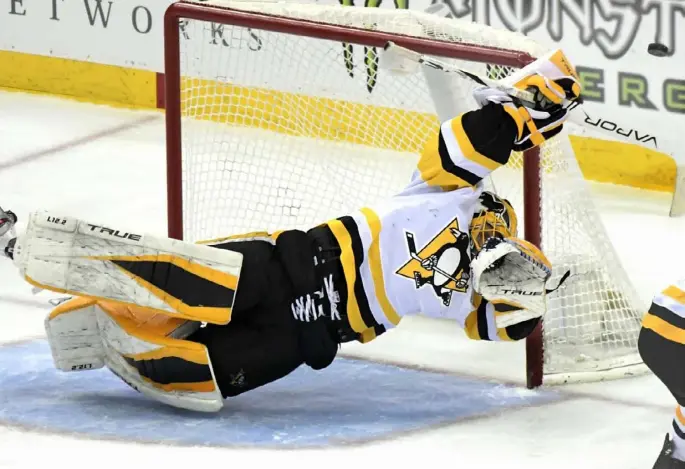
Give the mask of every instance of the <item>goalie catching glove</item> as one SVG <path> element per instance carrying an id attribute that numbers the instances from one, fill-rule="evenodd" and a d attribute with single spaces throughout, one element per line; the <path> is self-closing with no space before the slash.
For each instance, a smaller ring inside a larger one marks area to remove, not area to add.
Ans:
<path id="1" fill-rule="evenodd" d="M 561 50 L 555 50 L 501 81 L 511 87 L 532 93 L 534 102 L 526 102 L 500 89 L 483 86 L 476 88 L 473 92 L 473 96 L 480 107 L 493 103 L 501 104 L 516 122 L 518 134 L 513 147 L 513 151 L 524 151 L 541 144 L 561 132 L 563 125 L 572 109 L 582 102 L 579 76 Z"/>
<path id="2" fill-rule="evenodd" d="M 547 289 L 547 283 L 552 274 L 552 265 L 542 252 L 530 243 L 521 239 L 492 237 L 485 244 L 471 264 L 474 290 L 490 302 L 504 302 L 516 307 L 513 311 L 498 314 L 496 321 L 498 328 L 506 327 L 532 319 L 542 317 L 546 310 L 546 296 L 560 287 L 570 274 L 566 272 L 555 289 Z"/>

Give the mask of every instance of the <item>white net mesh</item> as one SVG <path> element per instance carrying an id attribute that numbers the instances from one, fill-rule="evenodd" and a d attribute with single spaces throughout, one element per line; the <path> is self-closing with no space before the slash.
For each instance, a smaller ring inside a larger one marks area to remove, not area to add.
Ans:
<path id="1" fill-rule="evenodd" d="M 181 21 L 181 80 L 184 238 L 191 240 L 214 238 L 243 232 L 309 227 L 395 193 L 406 184 L 425 141 L 438 129 L 439 106 L 463 111 L 473 107 L 470 82 L 452 75 L 440 78 L 450 82 L 450 95 L 431 100 L 425 72 L 398 76 L 376 67 L 378 51 L 357 44 L 345 45 L 334 41 L 197 20 Z M 641 306 L 616 256 L 587 191 L 566 135 L 543 147 L 541 156 L 543 248 L 555 267 L 557 279 L 569 268 L 573 275 L 563 290 L 551 298 L 544 328 L 545 373 L 577 373 L 607 370 L 639 363 L 636 346 Z M 216 2 L 212 4 L 323 23 L 516 50 L 536 56 L 546 51 L 524 36 L 471 23 L 437 17 L 406 10 L 389 10 L 281 3 Z M 508 167 L 497 171 L 490 182 L 497 192 L 509 199 L 523 219 L 521 155 L 514 155 Z M 501 79 L 512 70 L 499 65 L 457 61 L 462 68 Z"/>

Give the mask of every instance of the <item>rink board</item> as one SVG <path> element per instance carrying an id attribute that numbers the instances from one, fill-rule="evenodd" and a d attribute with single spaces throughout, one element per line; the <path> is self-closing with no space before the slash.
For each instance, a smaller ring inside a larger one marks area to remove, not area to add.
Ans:
<path id="1" fill-rule="evenodd" d="M 353 360 L 341 359 L 320 373 L 303 366 L 286 379 L 227 401 L 223 410 L 216 414 L 204 414 L 174 409 L 145 398 L 126 386 L 106 370 L 66 373 L 54 370 L 48 344 L 41 340 L 0 347 L 0 422 L 50 433 L 67 433 L 96 438 L 185 445 L 276 447 L 315 447 L 380 439 L 500 412 L 516 407 L 542 404 L 560 399 L 560 394 L 549 391 L 535 391 L 441 374 Z"/>

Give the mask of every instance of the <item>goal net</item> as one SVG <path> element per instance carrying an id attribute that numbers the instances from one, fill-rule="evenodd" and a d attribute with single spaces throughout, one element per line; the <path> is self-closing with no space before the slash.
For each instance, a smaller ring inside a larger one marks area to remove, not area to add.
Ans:
<path id="1" fill-rule="evenodd" d="M 170 235 L 193 241 L 255 231 L 307 228 L 392 195 L 406 186 L 425 141 L 438 129 L 439 121 L 474 107 L 471 82 L 453 74 L 423 69 L 400 75 L 379 67 L 379 56 L 388 40 L 498 80 L 547 51 L 529 38 L 482 25 L 405 10 L 387 10 L 329 5 L 215 0 L 207 2 L 178 2 L 168 10 L 165 21 L 167 134 Z M 529 385 L 538 385 L 543 371 L 546 382 L 597 379 L 641 370 L 636 344 L 643 307 L 625 274 L 590 197 L 566 133 L 537 151 L 513 155 L 509 164 L 494 173 L 487 184 L 514 204 L 528 239 L 541 245 L 554 267 L 553 285 L 567 269 L 572 273 L 565 287 L 551 297 L 542 329 L 530 338 L 528 362 Z"/>

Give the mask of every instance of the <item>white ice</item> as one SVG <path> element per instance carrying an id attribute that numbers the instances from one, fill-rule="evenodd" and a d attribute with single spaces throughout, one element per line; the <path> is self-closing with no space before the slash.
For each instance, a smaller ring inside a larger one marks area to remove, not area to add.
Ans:
<path id="1" fill-rule="evenodd" d="M 271 450 L 179 447 L 87 440 L 67 435 L 58 436 L 0 426 L 0 467 L 161 467 L 366 467 L 377 466 L 470 467 L 640 469 L 651 468 L 672 418 L 674 403 L 661 384 L 652 375 L 611 382 L 560 387 L 566 398 L 559 402 L 469 419 L 444 427 L 363 446 L 315 450 Z M 136 227 L 140 231 L 166 233 L 164 125 L 163 113 L 132 111 L 17 93 L 0 92 L 0 205 L 24 215 L 35 209 L 50 209 L 87 219 Z M 682 240 L 685 219 L 668 219 L 669 195 L 605 185 L 593 185 L 593 192 L 601 209 L 602 217 L 627 271 L 645 300 L 670 281 L 683 275 L 685 249 Z M 367 356 L 408 363 L 422 364 L 456 373 L 518 383 L 524 380 L 523 344 L 468 343 L 454 326 L 414 320 L 405 328 L 389 333 L 363 349 Z M 0 262 L 0 343 L 43 336 L 43 318 L 49 309 L 47 293 L 33 295 L 8 262 Z M 412 402 L 400 402 L 399 406 L 411 406 Z"/>

